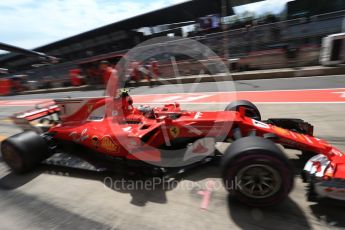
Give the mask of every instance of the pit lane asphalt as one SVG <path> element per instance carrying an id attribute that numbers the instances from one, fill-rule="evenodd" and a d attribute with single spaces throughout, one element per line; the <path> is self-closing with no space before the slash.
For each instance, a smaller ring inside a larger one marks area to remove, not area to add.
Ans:
<path id="1" fill-rule="evenodd" d="M 146 86 L 139 87 L 131 90 L 131 94 L 135 95 L 144 94 L 180 93 L 210 92 L 246 91 L 278 90 L 295 89 L 312 89 L 335 88 L 345 88 L 345 75 L 334 75 L 332 76 L 326 76 L 304 77 L 292 78 L 270 79 L 252 80 L 217 82 L 213 82 L 199 83 L 195 83 L 185 84 L 163 85 L 151 88 Z M 94 90 L 92 91 L 77 91 L 53 93 L 39 94 L 21 95 L 0 97 L 0 100 L 12 100 L 35 99 L 52 99 L 68 97 L 87 97 L 102 96 L 104 91 L 105 90 Z"/>
<path id="2" fill-rule="evenodd" d="M 108 183 L 104 186 L 103 181 L 106 175 L 100 173 L 79 171 L 63 168 L 43 167 L 27 175 L 19 176 L 9 172 L 6 166 L 0 161 L 0 229 L 162 229 L 290 229 L 345 229 L 344 203 L 324 201 L 320 203 L 308 202 L 305 197 L 306 187 L 296 174 L 295 187 L 287 200 L 278 206 L 264 209 L 251 208 L 244 206 L 229 198 L 226 191 L 222 188 L 219 177 L 219 170 L 217 166 L 208 166 L 193 170 L 183 176 L 183 180 L 178 181 L 164 188 L 158 187 L 154 189 L 131 189 L 127 187 L 122 188 Z M 329 104 L 279 105 L 259 104 L 258 106 L 264 119 L 270 117 L 298 117 L 306 120 L 314 125 L 316 135 L 327 140 L 345 152 L 345 104 Z M 210 180 L 216 181 L 217 186 L 211 198 L 208 210 L 199 209 L 202 197 L 198 194 L 198 189 Z M 310 79 L 308 86 L 295 83 L 299 79 L 290 79 L 289 84 L 305 88 L 313 84 L 313 88 L 345 87 L 345 81 L 340 77 L 332 77 L 326 86 L 317 85 Z M 245 90 L 254 90 L 253 84 L 260 85 L 260 91 L 266 87 L 273 89 L 272 82 L 267 80 L 252 82 L 250 86 L 244 85 Z M 183 105 L 185 109 L 206 110 L 213 110 L 220 109 L 215 105 Z M 293 163 L 299 170 L 303 165 L 295 151 L 287 151 Z M 7 136 L 20 131 L 13 127 L 0 127 L 1 134 L 4 130 Z M 7 113 L 24 109 L 13 107 L 1 107 L 1 112 Z M 73 92 L 72 96 L 94 96 L 84 92 Z M 205 90 L 214 91 L 210 83 L 201 83 Z M 147 88 L 133 90 L 139 93 L 150 93 Z M 152 89 L 161 92 L 168 93 L 163 86 Z M 121 176 L 111 175 L 114 180 L 121 181 Z M 28 95 L 26 99 L 31 97 L 40 95 Z M 220 146 L 221 151 L 226 146 Z M 317 77 L 314 81 L 321 81 Z M 53 97 L 60 95 L 47 95 Z"/>

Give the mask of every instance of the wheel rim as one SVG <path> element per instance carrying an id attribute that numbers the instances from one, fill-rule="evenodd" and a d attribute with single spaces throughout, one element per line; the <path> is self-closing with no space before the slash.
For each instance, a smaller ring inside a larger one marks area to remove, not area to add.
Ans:
<path id="1" fill-rule="evenodd" d="M 239 187 L 238 190 L 244 195 L 251 198 L 260 199 L 267 198 L 273 195 L 278 192 L 281 186 L 281 178 L 279 172 L 274 168 L 268 165 L 264 164 L 252 164 L 254 165 L 249 165 L 241 169 L 237 174 L 237 178 Z"/>
<path id="2" fill-rule="evenodd" d="M 2 152 L 2 156 L 4 160 L 11 168 L 15 169 L 19 169 L 22 167 L 23 163 L 23 162 L 21 158 L 18 154 L 16 150 L 11 146 L 10 145 L 6 145 L 3 149 Z"/>

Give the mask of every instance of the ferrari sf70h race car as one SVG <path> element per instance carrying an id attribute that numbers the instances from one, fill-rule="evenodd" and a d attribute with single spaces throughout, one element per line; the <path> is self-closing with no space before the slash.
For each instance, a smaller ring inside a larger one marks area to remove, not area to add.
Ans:
<path id="1" fill-rule="evenodd" d="M 256 106 L 248 101 L 241 100 L 230 103 L 223 111 L 214 111 L 202 112 L 181 110 L 179 103 L 167 104 L 160 107 L 141 106 L 135 107 L 128 90 L 122 90 L 118 97 L 59 99 L 53 104 L 34 110 L 16 114 L 12 118 L 15 124 L 19 125 L 24 131 L 3 141 L 1 147 L 2 157 L 12 170 L 18 173 L 25 173 L 36 168 L 40 163 L 55 154 L 62 152 L 69 155 L 76 155 L 96 167 L 116 171 L 120 170 L 137 172 L 145 174 L 160 175 L 172 170 L 181 169 L 216 159 L 220 160 L 220 174 L 226 188 L 231 195 L 248 205 L 259 207 L 274 205 L 284 200 L 293 188 L 294 172 L 291 164 L 282 148 L 296 149 L 307 155 L 315 154 L 305 167 L 305 180 L 309 182 L 311 187 L 310 194 L 337 198 L 344 197 L 345 157 L 343 153 L 323 140 L 313 136 L 313 126 L 300 119 L 269 119 L 262 122 L 260 113 Z M 217 152 L 215 146 L 216 142 L 230 142 L 231 144 L 223 154 Z M 34 120 L 40 120 L 38 125 L 31 125 Z"/>

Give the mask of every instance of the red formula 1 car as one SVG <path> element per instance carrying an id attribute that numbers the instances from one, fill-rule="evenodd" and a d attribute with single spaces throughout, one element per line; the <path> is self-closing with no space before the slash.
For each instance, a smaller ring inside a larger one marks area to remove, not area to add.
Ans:
<path id="1" fill-rule="evenodd" d="M 257 107 L 248 101 L 237 101 L 229 104 L 224 111 L 199 112 L 182 110 L 177 103 L 156 107 L 143 106 L 135 107 L 127 90 L 123 90 L 119 97 L 84 98 L 55 100 L 55 104 L 43 108 L 14 115 L 13 119 L 16 124 L 21 126 L 25 131 L 2 141 L 1 150 L 3 158 L 13 171 L 20 173 L 28 172 L 55 153 L 62 152 L 80 157 L 97 167 L 116 171 L 121 170 L 157 174 L 163 174 L 172 170 L 181 169 L 220 157 L 221 161 L 220 171 L 225 187 L 231 194 L 246 204 L 254 206 L 266 206 L 276 204 L 285 199 L 293 187 L 294 172 L 290 162 L 278 143 L 286 148 L 297 149 L 305 153 L 315 153 L 315 157 L 310 163 L 316 171 L 309 170 L 309 181 L 315 185 L 315 176 L 331 185 L 344 184 L 345 170 L 345 155 L 323 140 L 313 137 L 313 126 L 299 119 L 269 119 L 263 122 Z M 215 152 L 215 142 L 233 142 L 223 155 Z M 40 118 L 39 126 L 33 126 L 29 123 Z"/>

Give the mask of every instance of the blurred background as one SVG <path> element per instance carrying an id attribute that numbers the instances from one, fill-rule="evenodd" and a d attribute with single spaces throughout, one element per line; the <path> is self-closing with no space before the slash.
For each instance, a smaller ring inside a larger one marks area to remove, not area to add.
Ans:
<path id="1" fill-rule="evenodd" d="M 268 0 L 264 1 L 232 0 L 205 0 L 183 1 L 169 1 L 161 5 L 146 5 L 144 13 L 127 18 L 123 14 L 121 19 L 105 26 L 100 23 L 100 27 L 75 35 L 68 37 L 61 33 L 58 41 L 51 42 L 46 45 L 41 45 L 33 50 L 60 58 L 58 64 L 42 63 L 37 57 L 30 57 L 14 53 L 0 53 L 0 77 L 0 95 L 14 94 L 30 90 L 61 87 L 90 85 L 102 87 L 105 83 L 102 71 L 99 67 L 100 61 L 107 61 L 110 67 L 115 67 L 117 63 L 129 49 L 149 39 L 162 36 L 177 39 L 192 38 L 211 48 L 228 65 L 230 72 L 255 71 L 268 69 L 291 68 L 297 68 L 309 66 L 331 65 L 338 65 L 343 63 L 345 58 L 343 41 L 345 29 L 344 17 L 345 13 L 345 1 L 339 0 L 304 0 L 284 1 Z M 154 80 L 172 78 L 176 75 L 172 61 L 172 56 L 181 76 L 197 75 L 205 67 L 199 59 L 198 63 L 190 57 L 182 55 L 167 53 L 150 59 L 140 63 L 132 63 L 128 81 Z M 24 40 L 35 40 L 27 34 L 16 44 L 21 45 L 32 46 L 37 43 L 28 43 Z M 7 22 L 6 26 L 14 27 L 17 32 L 26 31 L 25 26 Z M 124 5 L 118 4 L 118 7 L 124 7 L 128 12 L 134 5 Z M 57 23 L 62 20 L 61 15 L 55 15 Z M 47 41 L 43 35 L 37 42 Z M 142 13 L 133 8 L 133 13 Z M 164 47 L 164 44 L 157 44 L 157 47 Z M 83 22 L 73 22 L 81 26 Z M 105 12 L 111 9 L 103 9 L 105 18 Z M 1 9 L 6 9 L 4 4 Z M 54 27 L 49 29 L 54 32 Z M 66 18 L 70 13 L 66 12 Z M 107 18 L 108 22 L 113 19 Z M 6 37 L 10 42 L 10 37 Z"/>

